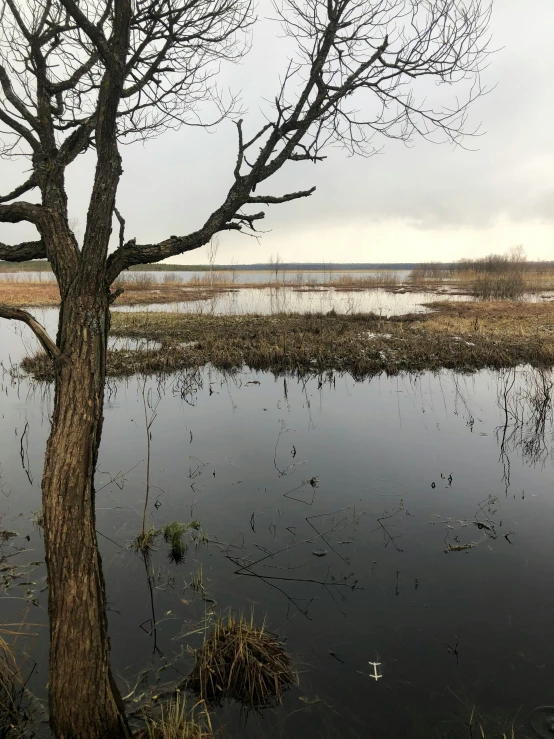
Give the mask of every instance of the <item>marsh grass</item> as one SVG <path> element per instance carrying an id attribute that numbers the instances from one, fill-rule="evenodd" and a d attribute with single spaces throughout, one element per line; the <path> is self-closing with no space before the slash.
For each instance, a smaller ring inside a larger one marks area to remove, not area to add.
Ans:
<path id="1" fill-rule="evenodd" d="M 193 574 L 191 574 L 191 579 L 188 585 L 192 590 L 196 592 L 201 594 L 205 593 L 204 581 L 202 565 L 200 565 L 199 569 Z"/>
<path id="2" fill-rule="evenodd" d="M 209 300 L 220 289 L 216 287 L 208 287 L 201 285 L 188 287 L 181 279 L 167 279 L 165 275 L 163 281 L 159 281 L 143 272 L 129 273 L 116 281 L 112 287 L 116 289 L 120 288 L 124 291 L 117 299 L 116 305 L 145 305 L 159 303 L 197 301 Z M 0 303 L 12 306 L 35 307 L 51 307 L 58 306 L 60 302 L 60 296 L 58 287 L 55 281 L 33 281 L 16 279 L 9 275 L 8 279 L 4 278 L 0 279 Z"/>
<path id="3" fill-rule="evenodd" d="M 13 306 L 23 306 L 46 307 L 59 305 L 60 297 L 58 286 L 55 282 L 23 281 L 9 281 L 3 278 L 0 282 L 0 302 L 6 305 Z"/>
<path id="4" fill-rule="evenodd" d="M 26 728 L 33 719 L 32 698 L 26 687 L 28 678 L 24 674 L 25 665 L 30 661 L 24 650 L 18 649 L 18 641 L 28 638 L 29 635 L 21 631 L 21 623 L 16 627 L 3 623 L 0 627 L 0 739 L 17 739 L 26 735 Z"/>
<path id="5" fill-rule="evenodd" d="M 143 555 L 148 556 L 154 551 L 157 537 L 160 532 L 154 527 L 147 527 L 138 534 L 131 542 L 130 547 L 133 551 L 142 553 Z"/>
<path id="6" fill-rule="evenodd" d="M 199 542 L 203 540 L 203 534 L 198 521 L 194 520 L 187 523 L 173 521 L 165 524 L 160 530 L 152 526 L 143 528 L 135 538 L 130 543 L 129 548 L 136 553 L 140 553 L 148 558 L 156 548 L 158 537 L 162 536 L 169 549 L 168 555 L 170 559 L 176 563 L 182 562 L 186 554 L 190 542 L 185 540 L 185 535 L 194 532 L 191 540 L 195 542 Z"/>
<path id="7" fill-rule="evenodd" d="M 187 281 L 186 285 L 194 287 L 232 286 L 234 282 L 232 273 L 221 271 L 209 271 L 201 275 L 194 275 Z"/>
<path id="8" fill-rule="evenodd" d="M 184 540 L 185 535 L 192 530 L 200 530 L 200 525 L 198 521 L 193 521 L 185 524 L 177 521 L 172 521 L 164 526 L 162 531 L 164 540 L 169 546 L 169 556 L 170 560 L 176 563 L 182 562 L 188 549 L 188 543 Z"/>
<path id="9" fill-rule="evenodd" d="M 384 270 L 380 272 L 373 272 L 361 274 L 333 274 L 325 284 L 340 290 L 361 289 L 369 289 L 379 287 L 393 287 L 399 285 L 401 281 L 396 271 L 388 271 Z"/>
<path id="10" fill-rule="evenodd" d="M 134 374 L 166 374 L 185 369 L 196 369 L 207 364 L 224 371 L 238 371 L 244 368 L 304 376 L 346 371 L 356 379 L 382 374 L 394 375 L 404 372 L 437 371 L 443 368 L 470 372 L 485 368 L 502 368 L 525 364 L 535 367 L 551 367 L 554 363 L 554 302 L 454 302 L 430 303 L 431 313 L 385 318 L 372 314 L 304 314 L 294 313 L 267 315 L 197 315 L 163 312 L 133 313 L 115 313 L 112 318 L 112 335 L 159 342 L 161 348 L 109 351 L 108 356 L 108 373 L 113 376 L 126 376 Z M 23 360 L 21 368 L 39 380 L 50 380 L 53 375 L 52 363 L 41 353 Z"/>
<path id="11" fill-rule="evenodd" d="M 200 701 L 188 711 L 185 697 L 178 691 L 175 698 L 166 704 L 162 705 L 158 716 L 144 716 L 145 727 L 134 735 L 136 739 L 211 739 L 214 735 L 209 714 L 203 701 Z"/>
<path id="12" fill-rule="evenodd" d="M 21 708 L 24 692 L 24 684 L 14 651 L 0 634 L 0 738 L 8 737 L 22 722 L 22 712 Z"/>
<path id="13" fill-rule="evenodd" d="M 285 690 L 298 681 L 290 666 L 290 657 L 277 637 L 266 629 L 264 624 L 260 627 L 255 626 L 253 613 L 248 620 L 243 614 L 236 616 L 230 611 L 216 620 L 212 632 L 205 640 L 202 646 L 194 651 L 194 667 L 185 682 L 186 687 L 197 693 L 202 700 L 217 701 L 223 698 L 233 699 L 246 706 L 260 708 L 274 701 L 280 704 Z"/>

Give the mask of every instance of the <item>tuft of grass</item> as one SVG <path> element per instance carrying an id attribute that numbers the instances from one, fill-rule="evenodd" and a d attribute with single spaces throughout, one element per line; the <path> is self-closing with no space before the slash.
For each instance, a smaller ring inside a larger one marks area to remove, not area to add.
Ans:
<path id="1" fill-rule="evenodd" d="M 201 564 L 195 575 L 191 573 L 191 579 L 188 585 L 192 590 L 196 592 L 201 594 L 205 593 L 203 571 Z"/>
<path id="2" fill-rule="evenodd" d="M 160 713 L 158 717 L 144 716 L 145 727 L 135 734 L 135 739 L 211 739 L 214 735 L 209 716 L 203 701 L 199 701 L 191 710 L 187 710 L 185 697 L 178 691 L 175 699 L 161 707 Z"/>
<path id="3" fill-rule="evenodd" d="M 264 624 L 260 627 L 255 626 L 252 614 L 249 620 L 242 614 L 235 616 L 230 610 L 226 616 L 220 616 L 215 623 L 212 633 L 194 653 L 195 660 L 193 668 L 185 683 L 187 687 L 196 692 L 202 700 L 216 701 L 222 698 L 234 699 L 246 706 L 257 708 L 265 706 L 274 701 L 281 703 L 284 690 L 298 681 L 290 666 L 290 658 L 277 636 L 267 631 Z"/>
<path id="4" fill-rule="evenodd" d="M 184 539 L 185 534 L 192 528 L 196 528 L 196 522 L 192 522 L 188 524 L 180 523 L 182 522 L 173 521 L 163 526 L 163 536 L 166 543 L 168 543 L 170 548 L 169 557 L 173 562 L 178 563 L 182 562 L 188 549 L 188 546 Z"/>
<path id="5" fill-rule="evenodd" d="M 159 532 L 155 527 L 149 527 L 140 532 L 130 544 L 131 549 L 136 552 L 141 552 L 144 556 L 149 556 L 154 549 L 157 536 L 158 536 Z"/>

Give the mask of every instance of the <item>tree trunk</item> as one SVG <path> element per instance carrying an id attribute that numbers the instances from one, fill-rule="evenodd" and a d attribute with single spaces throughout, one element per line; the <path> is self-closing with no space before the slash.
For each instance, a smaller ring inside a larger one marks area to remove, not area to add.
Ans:
<path id="1" fill-rule="evenodd" d="M 128 739 L 131 735 L 125 718 L 121 697 L 110 671 L 110 649 L 107 627 L 105 586 L 96 537 L 94 499 L 94 475 L 102 429 L 106 354 L 109 323 L 108 290 L 103 294 L 90 295 L 88 290 L 74 284 L 62 299 L 58 344 L 62 354 L 57 366 L 54 409 L 51 431 L 47 446 L 42 487 L 46 557 L 49 589 L 50 649 L 49 680 L 50 722 L 56 739 Z"/>

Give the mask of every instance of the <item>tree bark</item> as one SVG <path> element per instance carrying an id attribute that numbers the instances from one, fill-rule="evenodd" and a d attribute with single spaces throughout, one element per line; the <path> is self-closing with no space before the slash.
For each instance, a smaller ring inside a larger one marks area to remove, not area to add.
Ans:
<path id="1" fill-rule="evenodd" d="M 109 324 L 108 289 L 101 293 L 93 294 L 75 283 L 62 300 L 58 341 L 62 356 L 57 362 L 54 410 L 50 435 L 47 446 L 42 486 L 46 558 L 49 590 L 50 648 L 49 679 L 50 723 L 56 739 L 128 739 L 131 735 L 125 717 L 121 697 L 110 670 L 110 650 L 107 622 L 105 587 L 96 536 L 94 500 L 94 475 L 102 429 L 106 355 Z"/>

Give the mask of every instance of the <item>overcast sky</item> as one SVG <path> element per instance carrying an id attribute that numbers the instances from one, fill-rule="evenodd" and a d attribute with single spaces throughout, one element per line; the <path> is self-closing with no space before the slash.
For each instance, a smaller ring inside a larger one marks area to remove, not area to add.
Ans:
<path id="1" fill-rule="evenodd" d="M 314 261 L 357 262 L 450 260 L 502 251 L 523 243 L 529 258 L 554 259 L 554 146 L 552 140 L 554 89 L 554 4 L 553 0 L 495 0 L 491 26 L 493 46 L 500 49 L 491 59 L 483 80 L 494 89 L 471 108 L 469 125 L 482 124 L 483 136 L 466 144 L 478 150 L 470 151 L 416 139 L 413 148 L 386 139 L 382 153 L 368 159 L 350 157 L 341 149 L 329 149 L 327 161 L 319 163 L 289 163 L 286 171 L 263 189 L 272 194 L 318 186 L 311 198 L 268 208 L 264 228 L 270 230 L 259 241 L 237 234 L 221 234 L 218 263 L 264 261 L 277 252 L 285 261 Z M 127 221 L 127 237 L 146 243 L 195 230 L 220 203 L 229 185 L 236 154 L 236 130 L 233 122 L 224 122 L 212 133 L 190 127 L 167 133 L 155 141 L 123 148 L 124 171 L 117 202 Z M 264 98 L 272 98 L 278 86 L 278 74 L 287 65 L 286 48 L 277 35 L 277 27 L 263 18 L 267 11 L 263 3 L 258 10 L 260 19 L 254 30 L 252 50 L 240 65 L 222 70 L 220 84 L 242 94 L 246 132 L 255 132 Z M 83 230 L 93 158 L 74 164 L 68 175 L 71 211 Z M 1 226 L 0 240 L 13 242 L 34 234 L 25 227 Z M 3 190 L 18 182 L 17 165 L 3 163 Z M 171 260 L 186 263 L 207 262 L 205 249 Z"/>

